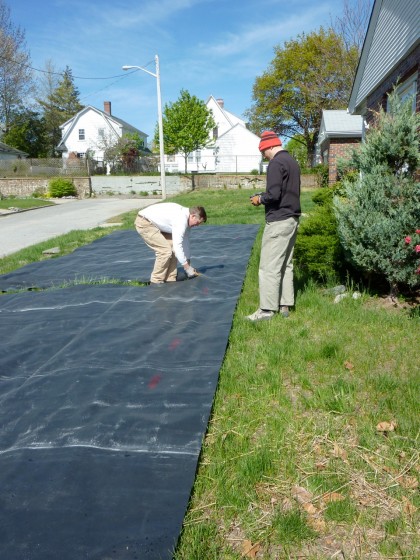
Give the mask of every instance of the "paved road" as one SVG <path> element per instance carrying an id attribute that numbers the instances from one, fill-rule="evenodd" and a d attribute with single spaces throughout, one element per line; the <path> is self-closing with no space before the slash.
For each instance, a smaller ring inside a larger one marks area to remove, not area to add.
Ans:
<path id="1" fill-rule="evenodd" d="M 91 229 L 100 225 L 109 219 L 122 213 L 142 208 L 159 201 L 155 199 L 148 200 L 140 199 L 118 199 L 109 198 L 105 199 L 95 199 L 71 200 L 52 206 L 29 211 L 21 212 L 0 216 L 0 258 L 30 246 L 77 229 Z"/>

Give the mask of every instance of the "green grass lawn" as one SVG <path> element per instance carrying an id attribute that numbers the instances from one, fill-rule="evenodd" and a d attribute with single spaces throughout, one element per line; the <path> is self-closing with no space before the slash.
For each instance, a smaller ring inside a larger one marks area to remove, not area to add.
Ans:
<path id="1" fill-rule="evenodd" d="M 29 197 L 27 198 L 13 198 L 8 197 L 0 199 L 0 209 L 9 209 L 10 207 L 22 209 L 28 209 L 37 207 L 54 205 L 54 203 L 50 201 L 43 199 Z"/>
<path id="2" fill-rule="evenodd" d="M 385 300 L 364 291 L 360 299 L 346 298 L 336 305 L 331 295 L 296 271 L 296 307 L 288 320 L 277 315 L 272 321 L 253 324 L 243 318 L 258 307 L 258 267 L 262 227 L 251 255 L 242 293 L 238 302 L 209 425 L 203 446 L 192 496 L 175 556 L 175 560 L 294 559 L 411 559 L 420 558 L 419 531 L 419 399 L 418 317 L 407 309 L 387 305 Z M 204 205 L 209 217 L 208 224 L 263 223 L 263 208 L 253 208 L 249 202 L 250 191 L 241 190 L 197 191 L 170 199 L 187 206 Z M 88 232 L 73 232 L 52 242 L 66 252 L 109 232 L 99 228 Z M 51 246 L 52 240 L 0 260 L 0 273 L 41 257 L 43 245 Z M 118 218 L 124 225 L 115 229 L 132 228 L 135 211 Z M 303 212 L 310 212 L 312 192 L 302 194 Z"/>

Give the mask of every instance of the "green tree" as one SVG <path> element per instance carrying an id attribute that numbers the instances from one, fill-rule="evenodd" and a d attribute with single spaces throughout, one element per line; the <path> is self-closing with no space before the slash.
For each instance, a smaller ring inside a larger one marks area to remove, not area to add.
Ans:
<path id="1" fill-rule="evenodd" d="M 4 0 L 0 0 L 0 124 L 4 131 L 8 130 L 9 125 L 13 112 L 21 108 L 24 101 L 31 94 L 33 86 L 32 77 L 32 72 L 30 68 L 30 55 L 26 48 L 25 35 L 24 31 L 20 28 L 15 26 L 10 19 L 10 10 Z"/>
<path id="2" fill-rule="evenodd" d="M 57 155 L 56 149 L 61 139 L 61 133 L 60 126 L 80 111 L 83 107 L 79 100 L 79 92 L 75 85 L 71 69 L 67 66 L 60 79 L 56 88 L 44 99 L 37 100 L 43 109 L 46 127 L 48 151 L 51 156 Z"/>
<path id="3" fill-rule="evenodd" d="M 136 168 L 136 163 L 139 157 L 144 151 L 144 142 L 138 133 L 127 133 L 118 138 L 111 136 L 105 137 L 103 134 L 100 140 L 99 145 L 104 152 L 104 161 L 113 166 L 117 163 L 121 163 L 126 171 L 134 171 Z"/>
<path id="4" fill-rule="evenodd" d="M 283 46 L 275 46 L 275 56 L 268 69 L 261 76 L 257 77 L 253 87 L 253 97 L 254 103 L 248 113 L 251 129 L 258 134 L 264 129 L 271 129 L 280 135 L 288 137 L 301 136 L 306 146 L 308 166 L 310 166 L 316 143 L 323 109 L 340 109 L 345 107 L 349 96 L 358 59 L 357 47 L 346 48 L 343 38 L 330 29 L 324 31 L 322 27 L 319 31 L 300 35 L 295 39 L 285 42 Z"/>
<path id="5" fill-rule="evenodd" d="M 380 110 L 376 117 L 376 125 L 367 135 L 366 142 L 361 145 L 360 150 L 355 151 L 349 165 L 360 172 L 342 180 L 342 196 L 336 196 L 334 200 L 335 213 L 338 221 L 338 231 L 341 241 L 350 261 L 358 268 L 366 272 L 378 274 L 389 283 L 391 295 L 395 296 L 401 286 L 415 287 L 419 285 L 420 275 L 419 263 L 420 253 L 420 184 L 416 179 L 416 171 L 420 165 L 418 130 L 420 126 L 420 116 L 412 112 L 412 100 L 401 102 L 395 90 L 389 97 L 389 111 Z"/>
<path id="6" fill-rule="evenodd" d="M 164 108 L 163 117 L 163 125 L 164 147 L 167 154 L 182 153 L 185 163 L 185 173 L 187 173 L 187 164 L 188 156 L 194 151 L 204 147 L 210 142 L 210 133 L 216 126 L 212 112 L 206 106 L 204 102 L 185 90 L 181 90 L 179 99 L 173 103 L 166 104 Z M 156 129 L 154 140 L 155 146 L 159 146 L 159 138 L 158 129 Z"/>
<path id="7" fill-rule="evenodd" d="M 3 135 L 3 141 L 7 144 L 13 147 L 28 153 L 29 157 L 35 158 L 40 157 L 46 157 L 47 153 L 46 138 L 45 122 L 43 118 L 38 112 L 28 109 L 12 115 L 7 132 Z"/>
<path id="8" fill-rule="evenodd" d="M 307 151 L 305 142 L 301 135 L 295 135 L 293 138 L 289 139 L 286 145 L 285 144 L 285 149 L 297 160 L 299 164 L 302 169 L 307 166 Z"/>

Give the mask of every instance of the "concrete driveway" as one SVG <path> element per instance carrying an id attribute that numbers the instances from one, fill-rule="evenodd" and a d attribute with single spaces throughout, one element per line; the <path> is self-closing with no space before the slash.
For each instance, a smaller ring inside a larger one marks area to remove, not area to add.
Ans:
<path id="1" fill-rule="evenodd" d="M 38 209 L 10 214 L 0 216 L 0 258 L 18 251 L 29 246 L 36 244 L 77 229 L 92 229 L 99 226 L 110 218 L 129 211 L 146 207 L 159 201 L 159 199 L 127 199 L 107 198 L 105 199 L 67 199 L 56 205 Z"/>

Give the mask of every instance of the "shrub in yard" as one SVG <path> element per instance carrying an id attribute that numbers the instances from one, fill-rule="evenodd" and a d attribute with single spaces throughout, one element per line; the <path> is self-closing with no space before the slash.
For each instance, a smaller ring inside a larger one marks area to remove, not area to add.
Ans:
<path id="1" fill-rule="evenodd" d="M 301 221 L 296 242 L 294 255 L 295 263 L 304 271 L 317 280 L 324 280 L 330 278 L 336 278 L 341 273 L 343 266 L 343 254 L 337 231 L 337 221 L 334 214 L 332 203 L 334 190 L 330 187 L 321 189 L 314 194 L 313 200 L 317 205 L 309 216 Z"/>
<path id="2" fill-rule="evenodd" d="M 366 140 L 352 157 L 351 166 L 361 172 L 357 180 L 344 178 L 340 195 L 334 198 L 334 208 L 338 223 L 338 232 L 348 260 L 361 270 L 370 275 L 378 275 L 387 281 L 392 296 L 396 294 L 403 285 L 413 289 L 420 286 L 420 247 L 415 240 L 420 228 L 420 183 L 416 180 L 415 173 L 420 164 L 418 129 L 420 125 L 420 116 L 413 113 L 411 100 L 402 103 L 395 91 L 389 97 L 389 111 L 385 112 L 381 109 L 377 117 L 377 124 L 368 134 Z"/>
<path id="3" fill-rule="evenodd" d="M 57 178 L 49 181 L 48 191 L 49 197 L 60 198 L 67 196 L 77 196 L 77 191 L 74 185 L 70 180 L 61 178 Z"/>

